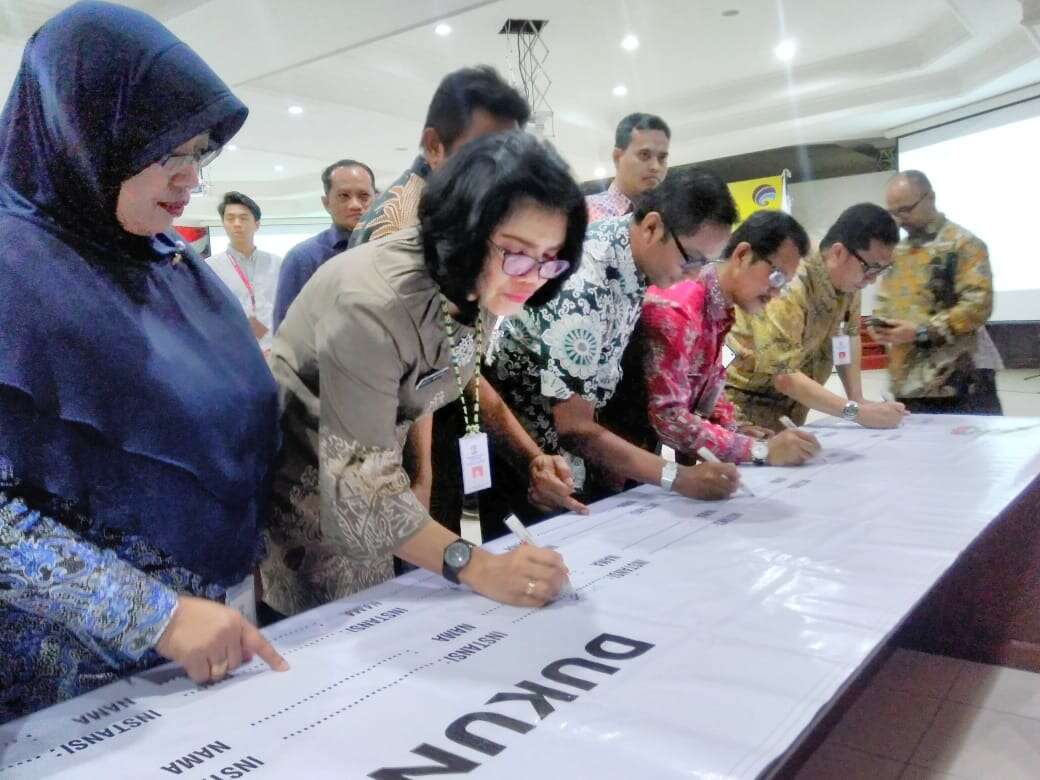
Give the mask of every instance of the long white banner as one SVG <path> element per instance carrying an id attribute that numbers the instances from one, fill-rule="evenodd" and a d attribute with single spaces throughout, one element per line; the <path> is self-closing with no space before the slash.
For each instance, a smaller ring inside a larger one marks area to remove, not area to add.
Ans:
<path id="1" fill-rule="evenodd" d="M 221 684 L 199 689 L 170 666 L 156 669 L 0 728 L 0 776 L 7 778 L 370 778 L 394 780 L 432 776 L 652 778 L 752 778 L 784 753 L 982 529 L 1040 473 L 1040 419 L 916 417 L 897 431 L 873 432 L 841 423 L 815 427 L 826 450 L 814 463 L 799 469 L 743 468 L 741 477 L 754 494 L 719 503 L 696 502 L 646 487 L 597 504 L 590 517 L 559 517 L 531 529 L 539 542 L 561 550 L 578 594 L 537 611 L 498 605 L 420 571 L 274 626 L 267 633 L 293 666 L 286 674 L 268 672 L 256 661 Z"/>

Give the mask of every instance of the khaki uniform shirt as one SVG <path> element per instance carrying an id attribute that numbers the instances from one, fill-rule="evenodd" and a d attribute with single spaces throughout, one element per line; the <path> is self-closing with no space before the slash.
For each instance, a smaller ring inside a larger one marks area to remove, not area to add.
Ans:
<path id="1" fill-rule="evenodd" d="M 984 328 L 993 308 L 992 276 L 985 244 L 968 231 L 940 215 L 936 223 L 928 227 L 926 238 L 904 240 L 896 247 L 892 270 L 883 278 L 877 297 L 876 312 L 879 317 L 908 320 L 928 327 L 931 341 L 926 347 L 911 343 L 889 346 L 889 369 L 893 392 L 898 397 L 914 398 L 953 397 L 962 389 L 968 376 L 978 367 L 975 356 L 978 346 L 982 347 L 984 357 L 992 344 Z M 998 356 L 985 358 L 984 368 L 1001 368 Z"/>
<path id="2" fill-rule="evenodd" d="M 411 228 L 333 258 L 321 266 L 299 295 L 275 336 L 271 364 L 279 386 L 284 441 L 282 462 L 275 481 L 272 513 L 268 528 L 269 553 L 261 568 L 265 601 L 283 614 L 294 614 L 385 581 L 393 576 L 392 551 L 432 520 L 410 490 L 410 480 L 402 466 L 402 450 L 407 431 L 415 420 L 459 398 L 451 363 L 452 352 L 442 321 L 442 294 L 426 270 L 418 228 Z M 465 384 L 473 377 L 476 352 L 472 328 L 459 326 L 454 351 Z"/>
<path id="3" fill-rule="evenodd" d="M 735 405 L 737 420 L 780 431 L 779 416 L 788 415 L 798 424 L 804 423 L 808 409 L 775 390 L 773 382 L 774 375 L 801 372 L 821 384 L 826 383 L 833 369 L 832 337 L 840 334 L 843 324 L 848 335 L 854 339 L 858 334 L 860 319 L 860 293 L 840 293 L 832 284 L 820 253 L 816 252 L 806 258 L 788 289 L 768 304 L 762 312 L 752 316 L 738 309 L 727 343 L 736 354 L 727 371 L 727 393 Z"/>

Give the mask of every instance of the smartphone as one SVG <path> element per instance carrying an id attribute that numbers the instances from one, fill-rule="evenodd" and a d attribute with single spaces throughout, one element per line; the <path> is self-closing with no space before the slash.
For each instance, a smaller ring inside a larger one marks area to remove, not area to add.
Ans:
<path id="1" fill-rule="evenodd" d="M 868 327 L 875 329 L 890 329 L 896 326 L 892 323 L 880 318 L 871 316 L 871 317 L 866 318 L 866 323 Z"/>

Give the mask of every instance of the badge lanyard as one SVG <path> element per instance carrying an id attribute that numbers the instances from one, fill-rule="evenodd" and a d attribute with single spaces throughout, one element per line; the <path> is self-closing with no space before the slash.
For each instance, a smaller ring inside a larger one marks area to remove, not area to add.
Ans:
<path id="1" fill-rule="evenodd" d="M 474 393 L 472 411 L 467 401 L 464 386 L 461 379 L 461 367 L 455 352 L 456 342 L 455 338 L 459 328 L 449 314 L 446 300 L 442 298 L 441 305 L 443 325 L 448 339 L 451 364 L 462 407 L 466 433 L 459 440 L 464 492 L 468 494 L 491 487 L 490 461 L 487 436 L 480 431 L 480 413 L 479 390 L 481 378 L 481 362 L 483 358 L 483 313 L 478 311 L 476 327 L 476 341 L 474 379 Z"/>
<path id="2" fill-rule="evenodd" d="M 832 342 L 833 364 L 836 366 L 850 365 L 852 361 L 851 346 L 851 338 L 848 333 L 849 323 L 851 316 L 851 312 L 849 312 L 839 326 L 839 335 L 833 337 Z"/>
<path id="3" fill-rule="evenodd" d="M 251 301 L 254 316 L 256 312 L 256 303 L 253 286 L 237 260 L 229 249 L 226 253 L 234 268 L 244 285 L 245 285 Z"/>

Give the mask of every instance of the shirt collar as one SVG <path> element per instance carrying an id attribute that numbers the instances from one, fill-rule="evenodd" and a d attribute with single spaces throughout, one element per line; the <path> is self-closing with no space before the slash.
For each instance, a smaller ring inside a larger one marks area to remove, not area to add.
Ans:
<path id="1" fill-rule="evenodd" d="M 725 322 L 734 320 L 734 307 L 722 289 L 718 277 L 718 269 L 714 264 L 710 264 L 702 272 L 700 278 L 706 290 L 706 311 L 708 318 L 715 322 Z"/>
<path id="2" fill-rule="evenodd" d="M 617 206 L 617 213 L 622 215 L 630 212 L 633 208 L 633 202 L 618 188 L 615 178 L 611 183 L 606 192 L 607 199 L 608 199 Z"/>
<path id="3" fill-rule="evenodd" d="M 419 154 L 413 162 L 409 170 L 413 174 L 425 180 L 429 178 L 432 171 L 430 166 L 424 155 Z"/>
<path id="4" fill-rule="evenodd" d="M 352 231 L 343 228 L 333 223 L 326 232 L 329 242 L 334 249 L 340 250 L 345 249 L 349 241 Z"/>
<path id="5" fill-rule="evenodd" d="M 259 252 L 259 249 L 255 247 L 253 253 L 249 255 L 246 255 L 236 250 L 229 244 L 227 245 L 226 251 L 228 255 L 232 257 L 237 261 L 241 263 L 244 262 L 248 262 L 254 259 Z"/>
<path id="6" fill-rule="evenodd" d="M 939 233 L 946 223 L 946 218 L 944 214 L 940 212 L 935 219 L 931 221 L 918 232 L 909 233 L 909 242 L 914 245 L 918 246 L 935 240 Z"/>

